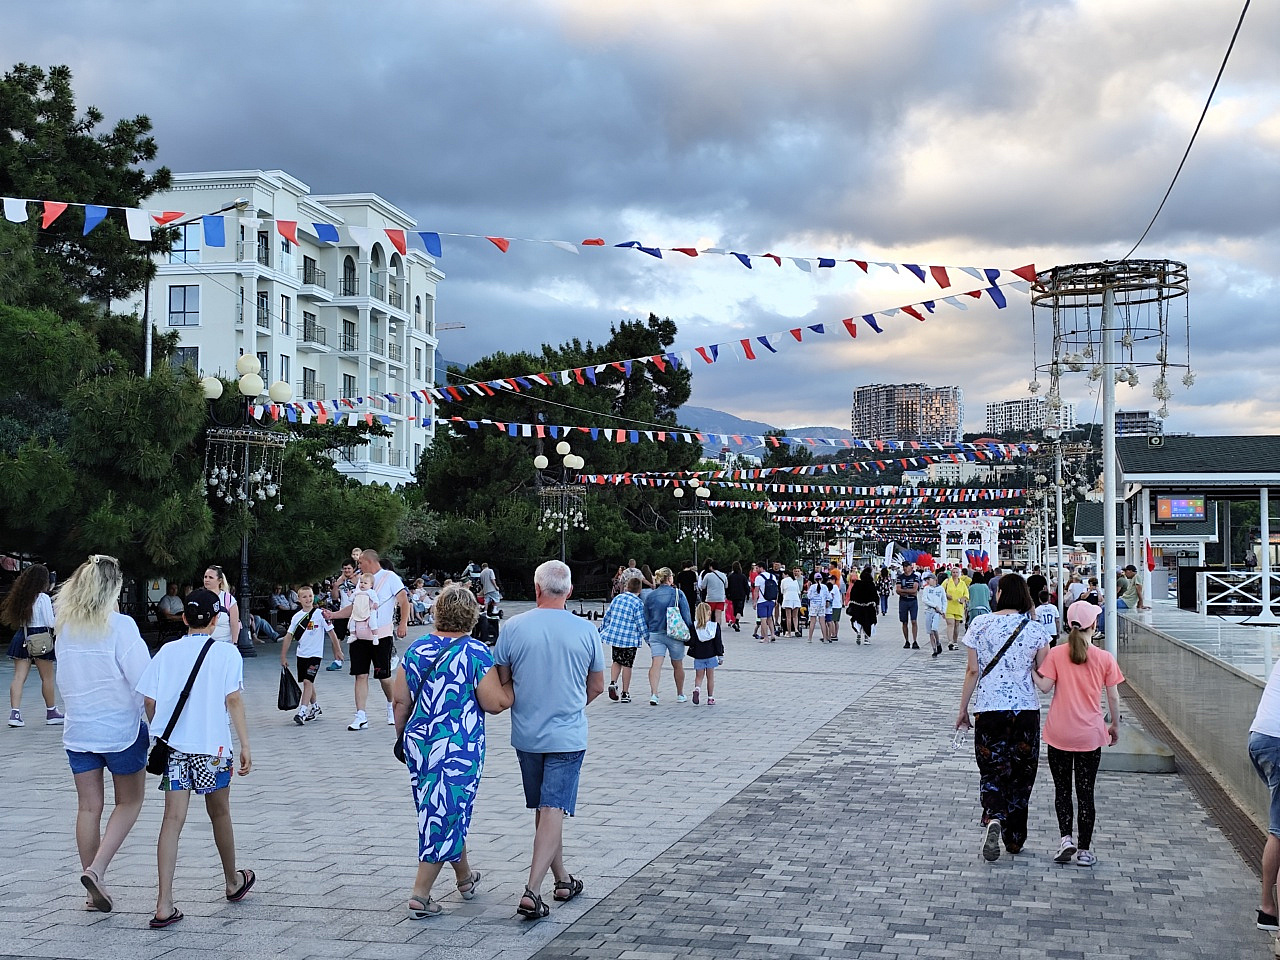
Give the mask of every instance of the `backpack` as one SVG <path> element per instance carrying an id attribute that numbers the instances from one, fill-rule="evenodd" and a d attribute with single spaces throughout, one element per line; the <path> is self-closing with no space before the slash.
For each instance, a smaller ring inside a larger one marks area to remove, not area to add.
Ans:
<path id="1" fill-rule="evenodd" d="M 779 594 L 779 587 L 776 578 L 771 574 L 765 574 L 765 582 L 762 594 L 766 601 L 777 601 Z"/>

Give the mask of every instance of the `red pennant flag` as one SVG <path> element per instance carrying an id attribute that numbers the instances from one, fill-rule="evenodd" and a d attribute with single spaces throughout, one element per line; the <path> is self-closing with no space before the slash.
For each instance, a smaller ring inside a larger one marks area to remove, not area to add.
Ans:
<path id="1" fill-rule="evenodd" d="M 41 228 L 46 229 L 67 209 L 68 204 L 64 202 L 52 201 L 43 201 L 44 210 L 41 223 Z"/>
<path id="2" fill-rule="evenodd" d="M 661 372 L 665 372 L 666 368 L 666 362 L 662 355 L 655 355 L 647 359 L 649 359 Z"/>
<path id="3" fill-rule="evenodd" d="M 581 241 L 581 245 L 598 246 L 605 246 L 605 241 L 601 238 L 588 238 Z"/>
<path id="4" fill-rule="evenodd" d="M 708 353 L 708 348 L 704 346 L 695 347 L 695 351 L 702 357 L 706 363 L 710 364 L 714 362 L 714 358 Z"/>
<path id="5" fill-rule="evenodd" d="M 173 221 L 181 218 L 185 216 L 184 212 L 176 211 L 167 211 L 162 213 L 152 215 L 158 225 L 163 226 Z"/>
<path id="6" fill-rule="evenodd" d="M 971 297 L 975 299 L 980 299 L 983 293 L 982 289 L 975 291 L 968 291 L 964 294 Z"/>
<path id="7" fill-rule="evenodd" d="M 297 232 L 297 221 L 285 220 L 277 220 L 276 224 L 279 235 L 294 245 L 298 245 Z"/>
<path id="8" fill-rule="evenodd" d="M 950 282 L 948 274 L 945 268 L 940 266 L 929 266 L 930 273 L 937 284 L 944 289 L 950 286 Z"/>
<path id="9" fill-rule="evenodd" d="M 545 437 L 545 426 L 541 424 L 536 424 L 535 427 L 536 435 L 539 439 Z"/>
<path id="10" fill-rule="evenodd" d="M 478 383 L 477 385 L 486 396 L 495 396 L 495 391 L 486 383 Z"/>
<path id="11" fill-rule="evenodd" d="M 1014 268 L 1011 272 L 1020 278 L 1029 282 L 1034 282 L 1036 279 L 1036 270 L 1034 264 L 1029 264 L 1015 269 Z"/>
<path id="12" fill-rule="evenodd" d="M 384 231 L 396 250 L 403 256 L 407 255 L 406 232 L 401 229 L 385 229 Z"/>
<path id="13" fill-rule="evenodd" d="M 521 392 L 520 388 L 517 381 L 513 378 L 507 378 L 504 382 L 508 384 L 511 389 L 515 392 Z"/>
<path id="14" fill-rule="evenodd" d="M 755 360 L 756 356 L 749 339 L 744 339 L 740 341 L 746 360 Z"/>
<path id="15" fill-rule="evenodd" d="M 696 257 L 699 255 L 699 251 L 695 248 L 689 247 L 680 247 L 676 248 L 670 248 L 672 252 L 679 252 L 690 257 Z"/>
<path id="16" fill-rule="evenodd" d="M 767 253 L 763 255 L 765 258 L 773 260 L 777 266 L 781 267 L 781 260 L 780 256 L 771 253 Z"/>
<path id="17" fill-rule="evenodd" d="M 326 424 L 329 419 L 327 409 L 323 404 L 319 404 L 318 407 L 317 419 L 319 424 Z"/>
<path id="18" fill-rule="evenodd" d="M 851 338 L 856 338 L 856 324 L 854 318 L 845 318 L 842 322 Z"/>
<path id="19" fill-rule="evenodd" d="M 924 323 L 925 318 L 914 306 L 904 306 L 899 308 L 905 313 L 914 317 Z"/>
<path id="20" fill-rule="evenodd" d="M 868 262 L 864 261 L 856 260 L 850 260 L 846 262 L 851 262 L 856 264 L 864 273 L 868 273 Z"/>
<path id="21" fill-rule="evenodd" d="M 369 425 L 372 425 L 373 421 L 373 415 L 370 413 L 365 413 L 363 416 L 364 422 Z"/>
<path id="22" fill-rule="evenodd" d="M 489 236 L 491 237 L 485 237 L 504 253 L 508 251 L 511 242 L 507 238 Z"/>
<path id="23" fill-rule="evenodd" d="M 802 328 L 794 328 L 789 331 L 794 338 L 798 342 L 802 342 Z"/>
<path id="24" fill-rule="evenodd" d="M 585 385 L 582 368 L 575 368 L 572 372 L 577 383 L 581 385 Z"/>

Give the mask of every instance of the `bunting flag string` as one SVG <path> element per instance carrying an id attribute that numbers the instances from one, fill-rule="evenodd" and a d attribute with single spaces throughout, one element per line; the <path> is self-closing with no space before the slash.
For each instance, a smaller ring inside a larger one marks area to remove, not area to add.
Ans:
<path id="1" fill-rule="evenodd" d="M 766 510 L 772 507 L 778 510 L 796 509 L 823 510 L 851 513 L 861 510 L 872 510 L 878 515 L 892 515 L 896 514 L 913 515 L 920 514 L 932 516 L 955 508 L 948 506 L 938 506 L 947 501 L 937 501 L 933 504 L 923 504 L 907 498 L 879 500 L 817 500 L 776 502 L 772 501 L 727 501 L 705 500 L 699 504 L 708 508 Z M 955 515 L 974 516 L 1007 516 L 1022 515 L 1026 508 L 1008 507 L 977 510 L 961 510 Z"/>
<path id="2" fill-rule="evenodd" d="M 768 493 L 821 493 L 849 497 L 853 496 L 878 497 L 903 496 L 905 491 L 911 491 L 913 500 L 945 499 L 949 502 L 966 502 L 984 500 L 1020 499 L 1025 496 L 1024 488 L 954 488 L 940 487 L 934 488 L 884 485 L 876 486 L 861 486 L 757 483 L 714 480 L 706 482 L 708 486 Z"/>
<path id="3" fill-rule="evenodd" d="M 589 237 L 580 241 L 517 237 L 498 232 L 456 233 L 434 230 L 387 229 L 381 232 L 402 256 L 412 246 L 440 260 L 444 255 L 443 238 L 473 240 L 506 254 L 513 243 L 546 245 L 576 255 L 584 248 L 634 251 L 662 261 L 665 253 L 677 253 L 686 258 L 713 256 L 731 258 L 749 270 L 761 262 L 781 268 L 784 262 L 807 274 L 851 264 L 867 276 L 874 270 L 912 276 L 924 285 L 931 282 L 944 291 L 953 285 L 953 274 L 963 274 L 992 286 L 1007 273 L 1031 282 L 1036 278 L 1033 264 L 1016 268 L 934 265 L 829 256 L 741 252 L 718 247 L 674 246 L 669 247 L 649 246 L 637 240 L 610 243 L 600 237 Z M 341 244 L 344 231 L 349 243 L 368 249 L 380 233 L 369 228 L 325 223 L 304 223 L 294 220 L 215 214 L 197 214 L 49 200 L 2 197 L 4 217 L 13 223 L 28 221 L 27 204 L 34 204 L 42 210 L 41 229 L 47 229 L 69 206 L 84 210 L 84 232 L 86 236 L 113 211 L 123 212 L 132 240 L 151 240 L 151 223 L 160 226 L 186 219 L 202 222 L 206 247 L 226 246 L 226 222 L 253 224 L 255 233 L 259 225 L 274 223 L 279 234 L 296 245 L 299 226 L 323 243 Z"/>
<path id="4" fill-rule="evenodd" d="M 986 515 L 962 511 L 929 515 L 930 519 L 916 522 L 890 515 L 885 523 L 875 522 L 875 526 L 881 528 L 891 528 L 899 530 L 912 530 L 923 533 L 931 533 L 936 536 L 939 526 L 934 520 L 965 518 Z M 794 515 L 774 514 L 769 518 L 776 522 L 783 523 L 816 524 L 832 526 L 842 525 L 845 519 L 837 515 L 829 516 Z M 864 519 L 852 516 L 849 520 L 856 527 Z M 868 515 L 872 521 L 875 515 Z"/>

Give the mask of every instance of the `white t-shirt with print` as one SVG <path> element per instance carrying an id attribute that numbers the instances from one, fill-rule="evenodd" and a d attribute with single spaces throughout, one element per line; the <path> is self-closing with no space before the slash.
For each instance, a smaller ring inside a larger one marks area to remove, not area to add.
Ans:
<path id="1" fill-rule="evenodd" d="M 1050 603 L 1045 603 L 1036 607 L 1035 612 L 1035 617 L 1045 628 L 1055 639 L 1059 632 L 1058 623 L 1058 611 L 1056 606 Z"/>
<path id="2" fill-rule="evenodd" d="M 293 616 L 287 629 L 288 634 L 292 634 L 305 617 L 311 617 L 311 621 L 298 640 L 297 657 L 302 658 L 315 658 L 324 656 L 324 635 L 332 629 L 321 612 L 313 607 L 309 612 L 299 611 Z"/>
<path id="3" fill-rule="evenodd" d="M 220 613 L 212 635 L 215 640 L 233 643 L 237 640 L 231 636 L 231 628 L 230 613 L 232 609 L 237 606 L 237 601 L 231 593 L 223 591 L 218 593 L 218 597 L 223 609 Z"/>
<path id="4" fill-rule="evenodd" d="M 243 660 L 238 650 L 230 644 L 214 642 L 203 662 L 189 697 L 168 741 L 175 751 L 191 754 L 227 757 L 232 755 L 232 736 L 225 700 L 228 695 L 243 688 Z M 196 660 L 208 637 L 201 634 L 194 634 L 168 643 L 159 650 L 136 685 L 137 692 L 157 702 L 151 728 L 155 735 L 162 736 Z"/>
<path id="5" fill-rule="evenodd" d="M 402 580 L 395 572 L 383 569 L 374 576 L 373 592 L 378 606 L 371 614 L 370 625 L 375 637 L 391 636 L 393 630 L 393 619 L 397 604 L 394 602 L 397 596 L 406 590 Z"/>
<path id="6" fill-rule="evenodd" d="M 150 657 L 135 620 L 113 611 L 109 615 L 105 635 L 74 628 L 64 630 L 57 638 L 58 667 L 57 679 L 63 698 L 66 716 L 63 731 L 64 748 L 74 752 L 113 753 L 125 750 L 137 739 L 143 712 L 143 699 L 135 688 L 150 663 Z"/>
<path id="7" fill-rule="evenodd" d="M 1039 621 L 1014 614 L 980 614 L 972 620 L 962 642 L 977 652 L 979 673 L 984 670 L 1018 627 L 1025 622 L 1025 626 L 999 662 L 985 678 L 979 679 L 970 703 L 970 712 L 975 714 L 988 711 L 1040 710 L 1040 701 L 1031 675 L 1037 650 L 1050 644 L 1051 636 Z"/>

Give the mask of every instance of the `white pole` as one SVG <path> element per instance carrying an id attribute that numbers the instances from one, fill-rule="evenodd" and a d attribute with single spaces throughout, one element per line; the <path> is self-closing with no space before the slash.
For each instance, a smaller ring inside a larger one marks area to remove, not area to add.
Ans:
<path id="1" fill-rule="evenodd" d="M 1261 575 L 1261 619 L 1265 622 L 1274 621 L 1275 616 L 1271 608 L 1272 602 L 1270 577 L 1272 569 L 1271 562 L 1270 540 L 1269 489 L 1265 485 L 1260 488 L 1260 537 L 1261 543 L 1259 568 Z"/>
<path id="2" fill-rule="evenodd" d="M 1115 591 L 1115 570 L 1117 558 L 1115 394 L 1114 345 L 1113 335 L 1114 291 L 1109 285 L 1104 291 L 1101 321 L 1101 336 L 1103 443 L 1103 547 L 1099 565 L 1100 583 L 1105 593 L 1105 649 L 1114 656 L 1118 651 L 1118 616 Z"/>
<path id="3" fill-rule="evenodd" d="M 149 313 L 149 308 L 151 280 L 148 280 L 144 291 L 143 311 L 144 343 L 144 377 L 149 378 L 152 372 L 152 344 L 153 336 L 152 325 Z"/>
<path id="4" fill-rule="evenodd" d="M 1141 542 L 1138 548 L 1138 555 L 1142 558 L 1141 562 L 1136 564 L 1141 572 L 1142 579 L 1146 586 L 1144 599 L 1150 608 L 1153 595 L 1153 581 L 1157 571 L 1147 569 L 1146 551 L 1150 542 L 1150 511 L 1151 507 L 1150 496 L 1150 490 L 1144 486 L 1140 502 L 1141 515 L 1140 522 Z M 1154 547 L 1151 553 L 1154 559 Z"/>
<path id="5" fill-rule="evenodd" d="M 1065 623 L 1064 614 L 1064 599 L 1066 591 L 1063 546 L 1063 506 L 1062 495 L 1063 473 L 1063 453 L 1060 439 L 1055 445 L 1055 471 L 1054 478 L 1056 494 L 1055 517 L 1057 545 L 1056 557 L 1057 575 L 1057 589 L 1059 616 L 1059 624 Z"/>

